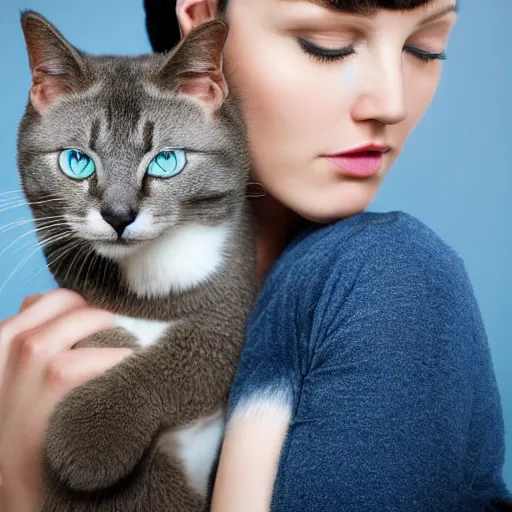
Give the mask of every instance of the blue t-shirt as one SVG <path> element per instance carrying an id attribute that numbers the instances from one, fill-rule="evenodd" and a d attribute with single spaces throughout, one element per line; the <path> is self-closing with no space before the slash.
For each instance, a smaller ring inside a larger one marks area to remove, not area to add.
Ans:
<path id="1" fill-rule="evenodd" d="M 276 478 L 272 506 L 272 512 L 349 511 L 483 511 L 491 499 L 507 495 L 502 478 L 504 451 L 502 411 L 484 327 L 468 276 L 458 255 L 427 227 L 408 214 L 393 212 L 384 214 L 364 213 L 328 226 L 310 226 L 289 245 L 267 277 L 249 319 L 245 346 L 229 398 L 228 418 L 254 400 L 278 403 L 289 410 L 291 418 Z"/>

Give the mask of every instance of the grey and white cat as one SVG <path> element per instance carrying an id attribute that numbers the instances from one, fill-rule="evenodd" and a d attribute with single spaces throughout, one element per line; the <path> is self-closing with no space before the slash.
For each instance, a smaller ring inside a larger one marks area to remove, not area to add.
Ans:
<path id="1" fill-rule="evenodd" d="M 246 320 L 257 289 L 255 237 L 250 206 L 245 196 L 250 161 L 240 109 L 227 89 L 222 70 L 222 52 L 228 29 L 221 21 L 211 21 L 198 28 L 170 54 L 129 57 L 88 55 L 69 44 L 58 30 L 36 12 L 26 10 L 21 17 L 33 79 L 30 98 L 19 129 L 18 162 L 23 189 L 30 203 L 49 267 L 59 285 L 80 292 L 90 304 L 116 312 L 118 327 L 83 340 L 78 346 L 132 347 L 135 353 L 103 375 L 71 392 L 52 415 L 45 446 L 46 490 L 41 512 L 121 511 L 181 512 L 206 510 L 212 473 L 223 433 L 226 401 L 243 344 Z"/>

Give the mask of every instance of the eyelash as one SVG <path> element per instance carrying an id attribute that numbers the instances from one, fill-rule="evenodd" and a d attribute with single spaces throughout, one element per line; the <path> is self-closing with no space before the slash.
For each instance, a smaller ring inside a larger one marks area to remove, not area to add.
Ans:
<path id="1" fill-rule="evenodd" d="M 318 46 L 302 38 L 298 38 L 298 42 L 304 52 L 322 62 L 326 62 L 330 63 L 340 61 L 355 53 L 355 48 L 353 44 L 344 48 L 336 49 L 330 49 Z M 404 51 L 406 51 L 413 56 L 423 62 L 431 62 L 437 60 L 446 60 L 447 56 L 445 52 L 437 53 L 431 53 L 409 45 L 404 46 Z"/>

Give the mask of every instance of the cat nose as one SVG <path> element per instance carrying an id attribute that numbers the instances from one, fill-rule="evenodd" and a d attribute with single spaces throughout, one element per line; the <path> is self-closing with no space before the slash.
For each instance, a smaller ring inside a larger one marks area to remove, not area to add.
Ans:
<path id="1" fill-rule="evenodd" d="M 110 205 L 110 206 L 102 208 L 101 213 L 104 220 L 114 228 L 120 238 L 122 237 L 124 230 L 137 218 L 138 211 L 129 206 L 121 205 Z"/>

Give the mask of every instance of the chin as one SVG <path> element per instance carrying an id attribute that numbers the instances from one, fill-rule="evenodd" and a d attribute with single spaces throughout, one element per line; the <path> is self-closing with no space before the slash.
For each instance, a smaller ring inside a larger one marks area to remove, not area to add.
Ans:
<path id="1" fill-rule="evenodd" d="M 321 224 L 327 224 L 336 222 L 342 219 L 354 216 L 363 212 L 368 208 L 374 197 L 377 190 L 366 189 L 359 186 L 357 184 L 345 183 L 342 188 L 331 190 L 319 190 L 316 194 L 312 193 L 293 198 L 286 202 L 288 207 L 304 218 L 310 221 Z"/>
<path id="2" fill-rule="evenodd" d="M 96 253 L 113 261 L 121 261 L 137 253 L 146 244 L 143 242 L 126 243 L 110 242 L 94 242 L 93 246 Z"/>

